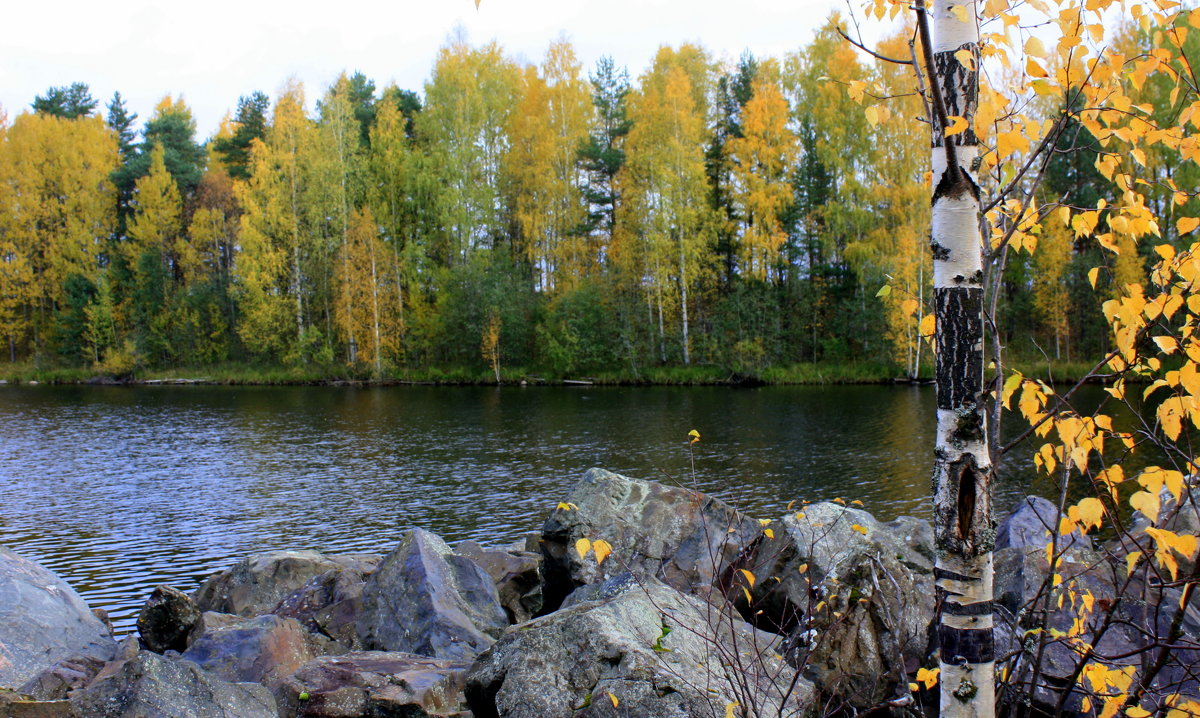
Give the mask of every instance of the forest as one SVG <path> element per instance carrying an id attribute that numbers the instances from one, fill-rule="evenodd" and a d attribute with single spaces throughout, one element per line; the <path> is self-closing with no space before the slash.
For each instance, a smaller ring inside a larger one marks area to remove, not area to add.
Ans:
<path id="1" fill-rule="evenodd" d="M 147 367 L 198 367 L 236 362 L 375 378 L 452 370 L 501 380 L 512 369 L 555 376 L 610 374 L 636 379 L 659 367 L 711 367 L 741 377 L 806 363 L 874 362 L 892 376 L 929 376 L 932 325 L 928 149 L 917 82 L 904 66 L 874 61 L 847 42 L 835 14 L 806 46 L 782 57 L 717 58 L 700 46 L 662 47 L 638 77 L 606 58 L 585 69 L 567 40 L 551 43 L 539 65 L 522 66 L 497 46 L 451 37 L 439 52 L 422 92 L 377 84 L 361 73 L 344 74 L 310 106 L 304 86 L 287 80 L 273 99 L 258 90 L 242 96 L 214 136 L 201 141 L 188 105 L 167 95 L 140 127 L 118 92 L 103 107 L 84 82 L 49 89 L 13 118 L 0 117 L 0 362 L 37 367 L 78 367 L 119 377 Z M 1073 119 L 1056 141 L 1039 193 L 1082 214 L 1068 225 L 1050 221 L 1009 241 L 994 323 L 1012 358 L 1094 361 L 1112 342 L 1098 303 L 1126 284 L 1143 282 L 1155 251 L 1121 226 L 1100 237 L 1107 158 L 1089 131 Z M 1197 200 L 1169 190 L 1197 184 L 1196 166 L 1160 144 L 1135 157 L 1148 209 L 1160 219 L 1197 215 Z M 1064 110 L 1062 94 L 1035 94 L 1025 103 L 1032 129 L 991 118 L 999 154 L 1034 152 L 1029 138 Z M 1170 83 L 1154 77 L 1126 88 L 1134 103 L 1171 111 Z M 1151 52 L 1159 35 L 1132 24 L 1115 32 L 1112 42 L 1128 56 Z M 907 56 L 911 30 L 901 29 L 877 48 L 884 55 Z M 1179 246 L 1194 227 L 1163 221 L 1160 240 Z M 1007 182 L 998 168 L 985 182 Z"/>

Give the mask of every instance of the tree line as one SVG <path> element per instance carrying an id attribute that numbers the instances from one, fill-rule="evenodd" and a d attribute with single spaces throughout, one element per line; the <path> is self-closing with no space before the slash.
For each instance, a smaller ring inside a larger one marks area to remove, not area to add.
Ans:
<path id="1" fill-rule="evenodd" d="M 606 57 L 586 72 L 568 42 L 552 43 L 540 64 L 522 66 L 495 44 L 475 46 L 456 36 L 440 50 L 422 93 L 376 85 L 361 73 L 340 76 L 309 111 L 304 87 L 289 80 L 273 100 L 260 91 L 244 96 L 213 137 L 200 143 L 190 108 L 168 95 L 139 129 L 119 93 L 102 110 L 84 83 L 50 89 L 10 122 L 0 116 L 0 331 L 9 361 L 82 366 L 120 373 L 138 366 L 194 365 L 236 361 L 283 365 L 350 366 L 377 375 L 422 367 L 517 366 L 561 375 L 610 371 L 636 376 L 651 366 L 709 364 L 752 375 L 768 366 L 814 361 L 885 360 L 912 377 L 930 361 L 921 336 L 931 334 L 927 150 L 914 137 L 914 117 L 923 116 L 916 80 L 895 64 L 869 62 L 841 36 L 836 15 L 804 47 L 781 58 L 743 57 L 724 63 L 696 44 L 661 48 L 636 81 Z M 1090 359 L 1106 350 L 1110 342 L 1094 293 L 1140 280 L 1150 252 L 1117 232 L 1123 251 L 1113 260 L 1088 230 L 1052 224 L 1012 245 L 996 325 L 1017 354 Z M 1094 138 L 1080 125 L 1060 134 L 1041 191 L 1077 207 L 1095 207 L 1105 182 Z M 1178 156 L 1142 156 L 1148 171 L 1183 185 Z M 1166 87 L 1150 80 L 1129 93 L 1154 107 L 1169 107 Z M 1155 185 L 1146 191 L 1158 217 L 1170 216 L 1175 196 Z M 1131 26 L 1117 40 L 1130 52 L 1141 52 L 1152 36 Z M 901 31 L 880 45 L 883 54 L 906 55 L 911 31 Z M 1047 119 L 1063 111 L 1056 97 L 1034 97 L 1031 105 Z M 864 110 L 860 102 L 885 90 L 891 100 Z M 1020 148 L 1020 130 L 998 140 Z M 1103 278 L 1087 271 L 1108 261 Z"/>

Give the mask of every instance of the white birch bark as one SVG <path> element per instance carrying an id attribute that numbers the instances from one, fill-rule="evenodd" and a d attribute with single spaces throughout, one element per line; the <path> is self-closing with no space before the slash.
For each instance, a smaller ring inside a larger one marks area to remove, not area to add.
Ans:
<path id="1" fill-rule="evenodd" d="M 940 655 L 941 716 L 952 718 L 991 718 L 995 715 L 993 620 L 993 581 L 992 468 L 987 444 L 986 409 L 983 390 L 983 273 L 979 191 L 972 174 L 979 151 L 973 123 L 978 100 L 979 36 L 975 0 L 938 0 L 932 8 L 932 41 L 926 54 L 936 117 L 965 117 L 967 130 L 946 138 L 938 120 L 934 122 L 932 161 L 934 181 L 931 241 L 936 319 L 937 431 L 934 469 L 937 602 Z"/>

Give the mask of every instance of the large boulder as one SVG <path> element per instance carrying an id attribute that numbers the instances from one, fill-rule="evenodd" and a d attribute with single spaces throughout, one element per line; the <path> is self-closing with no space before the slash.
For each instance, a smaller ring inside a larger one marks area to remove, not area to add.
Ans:
<path id="1" fill-rule="evenodd" d="M 1036 659 L 1042 676 L 1035 687 L 1027 685 L 1027 673 L 1020 673 L 1023 682 L 1012 687 L 1041 709 L 1052 710 L 1067 691 L 1065 708 L 1079 712 L 1088 684 L 1071 681 L 1081 659 L 1079 645 L 1095 646 L 1091 661 L 1114 671 L 1157 659 L 1159 641 L 1166 640 L 1179 610 L 1180 590 L 1162 587 L 1155 581 L 1148 584 L 1141 572 L 1129 577 L 1125 561 L 1112 562 L 1103 553 L 1071 548 L 1058 557 L 1052 573 L 1043 548 L 1005 548 L 994 553 L 996 604 L 1021 617 L 1020 630 L 1040 629 L 1026 634 L 1023 659 L 1031 665 Z M 1200 616 L 1191 608 L 1179 620 L 1183 639 L 1169 653 L 1151 688 L 1154 694 L 1200 695 L 1196 669 L 1200 664 L 1200 651 L 1192 648 L 1200 638 Z M 1093 705 L 1100 705 L 1100 697 L 1090 696 Z"/>
<path id="2" fill-rule="evenodd" d="M 816 503 L 772 523 L 763 540 L 750 549 L 739 568 L 729 573 L 725 581 L 730 597 L 756 625 L 792 636 L 790 660 L 806 668 L 824 693 L 841 696 L 854 708 L 866 708 L 907 694 L 907 670 L 925 658 L 928 648 L 928 629 L 934 615 L 933 562 L 923 549 L 927 532 L 911 518 L 893 526 L 880 523 L 868 512 L 833 503 Z"/>
<path id="3" fill-rule="evenodd" d="M 1057 530 L 1062 516 L 1056 505 L 1044 498 L 1036 496 L 1029 496 L 1022 500 L 997 526 L 995 549 L 1014 548 L 1026 549 L 1030 548 L 1044 550 L 1051 539 L 1051 531 Z M 1060 551 L 1070 549 L 1092 549 L 1092 538 L 1076 530 L 1071 533 L 1058 539 L 1057 547 Z"/>
<path id="4" fill-rule="evenodd" d="M 487 549 L 472 541 L 465 541 L 455 547 L 456 553 L 471 559 L 490 575 L 496 587 L 500 602 L 512 624 L 523 623 L 539 613 L 543 604 L 543 595 L 541 571 L 542 555 L 513 547 L 502 549 Z"/>
<path id="5" fill-rule="evenodd" d="M 188 635 L 199 620 L 201 612 L 189 595 L 170 586 L 160 584 L 153 591 L 140 612 L 137 619 L 138 632 L 143 642 L 149 650 L 159 653 L 169 650 L 182 651 L 186 649 Z"/>
<path id="6" fill-rule="evenodd" d="M 362 592 L 362 607 L 356 628 L 362 646 L 370 650 L 396 651 L 446 659 L 471 660 L 493 642 L 508 623 L 490 575 L 469 559 L 457 555 L 436 535 L 420 529 L 412 529 L 367 580 Z"/>
<path id="7" fill-rule="evenodd" d="M 314 577 L 331 570 L 350 568 L 368 573 L 374 557 L 351 555 L 324 555 L 317 551 L 274 551 L 248 556 L 229 569 L 210 576 L 196 591 L 193 598 L 200 610 L 234 614 L 249 617 L 270 613 L 284 598 L 301 587 Z"/>
<path id="8" fill-rule="evenodd" d="M 440 659 L 395 652 L 357 652 L 344 655 L 316 658 L 287 679 L 276 689 L 284 714 L 312 718 L 358 718 L 362 716 L 419 716 L 455 713 L 464 708 L 462 690 L 469 662 Z"/>
<path id="9" fill-rule="evenodd" d="M 719 500 L 693 490 L 633 479 L 601 469 L 590 469 L 544 524 L 540 547 L 544 556 L 543 573 L 545 590 L 543 612 L 556 610 L 566 596 L 582 585 L 604 581 L 626 570 L 641 576 L 655 576 L 683 592 L 706 593 L 722 570 L 760 533 L 760 525 Z M 575 548 L 579 539 L 603 540 L 612 546 L 613 556 L 601 564 L 591 554 L 581 558 Z"/>
<path id="10" fill-rule="evenodd" d="M 207 622 L 205 628 L 191 639 L 190 644 L 182 657 L 191 661 L 218 677 L 231 682 L 272 683 L 284 678 L 312 659 L 325 653 L 330 641 L 307 632 L 297 620 L 273 615 L 265 615 L 249 619 L 238 617 L 235 621 Z"/>
<path id="11" fill-rule="evenodd" d="M 278 713 L 274 699 L 267 687 L 256 684 L 236 684 L 220 680 L 190 661 L 166 657 L 147 651 L 141 651 L 131 658 L 108 666 L 91 685 L 73 692 L 71 702 L 78 714 L 91 718 L 278 718 Z"/>
<path id="12" fill-rule="evenodd" d="M 680 592 L 654 578 L 640 579 L 628 574 L 609 580 L 612 585 L 597 592 L 607 598 L 580 602 L 506 631 L 504 636 L 477 660 L 467 678 L 466 693 L 469 706 L 475 718 L 592 718 L 598 716 L 624 715 L 654 718 L 726 715 L 727 705 L 753 697 L 761 715 L 802 715 L 810 705 L 812 686 L 783 662 L 778 654 L 780 637 L 758 632 L 728 610 Z"/>
<path id="13" fill-rule="evenodd" d="M 90 656 L 106 661 L 115 654 L 116 644 L 104 623 L 93 614 L 80 596 L 61 579 L 47 569 L 0 546 L 0 688 L 16 688 L 60 660 L 78 656 Z"/>

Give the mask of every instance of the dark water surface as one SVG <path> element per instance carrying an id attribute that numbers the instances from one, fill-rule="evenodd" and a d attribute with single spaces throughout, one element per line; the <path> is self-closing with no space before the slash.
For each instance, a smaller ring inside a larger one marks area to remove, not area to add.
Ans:
<path id="1" fill-rule="evenodd" d="M 589 467 L 598 466 L 637 477 L 694 485 L 735 503 L 755 517 L 778 517 L 790 499 L 859 499 L 881 519 L 903 514 L 928 516 L 935 393 L 928 387 L 606 388 L 579 387 L 483 388 L 407 387 L 364 389 L 323 387 L 25 387 L 0 387 L 0 542 L 56 571 L 126 631 L 153 585 L 166 582 L 189 591 L 205 576 L 254 551 L 305 547 L 328 552 L 385 552 L 413 525 L 430 529 L 449 541 L 509 542 L 539 528 L 549 511 Z M 1025 453 L 1006 468 L 998 502 L 1005 507 L 1027 489 L 1033 474 Z M 694 449 L 694 477 L 685 436 L 694 427 L 704 438 Z"/>

